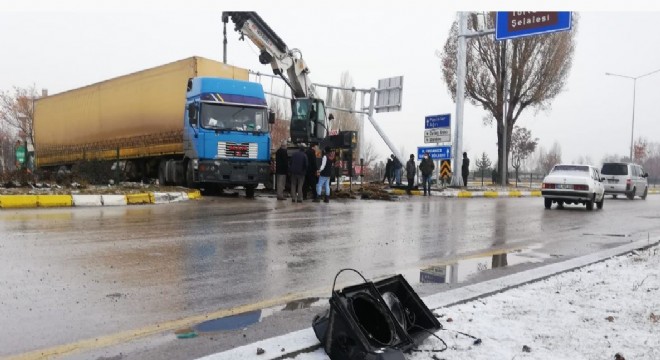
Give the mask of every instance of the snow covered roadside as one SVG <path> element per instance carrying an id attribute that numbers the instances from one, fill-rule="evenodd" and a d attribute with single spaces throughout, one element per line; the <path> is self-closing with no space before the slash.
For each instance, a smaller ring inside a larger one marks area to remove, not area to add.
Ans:
<path id="1" fill-rule="evenodd" d="M 446 346 L 432 336 L 420 346 L 421 352 L 414 352 L 406 356 L 409 360 L 434 359 L 539 359 L 615 359 L 616 353 L 627 359 L 660 359 L 660 245 L 645 250 L 614 258 L 488 297 L 463 304 L 434 310 L 445 329 L 436 334 L 445 341 L 449 349 L 437 353 Z M 321 348 L 311 353 L 297 355 L 296 360 L 319 360 L 328 358 Z M 465 333 L 481 339 L 480 345 L 474 345 L 474 340 L 457 332 Z"/>

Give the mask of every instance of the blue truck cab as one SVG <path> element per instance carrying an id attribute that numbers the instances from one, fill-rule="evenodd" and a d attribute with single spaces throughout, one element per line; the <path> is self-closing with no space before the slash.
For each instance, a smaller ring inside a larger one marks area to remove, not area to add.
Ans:
<path id="1" fill-rule="evenodd" d="M 259 183 L 265 183 L 269 180 L 271 137 L 268 124 L 274 120 L 269 114 L 266 99 L 261 84 L 238 80 L 206 77 L 196 77 L 189 80 L 187 88 L 185 122 L 183 135 L 185 179 L 187 186 L 223 188 L 227 187 L 244 186 L 248 197 L 252 197 L 255 189 Z"/>

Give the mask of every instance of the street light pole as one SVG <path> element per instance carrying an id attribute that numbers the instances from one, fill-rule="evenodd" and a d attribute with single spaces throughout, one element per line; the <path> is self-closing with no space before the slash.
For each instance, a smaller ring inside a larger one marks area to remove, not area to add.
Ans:
<path id="1" fill-rule="evenodd" d="M 630 152 L 630 161 L 633 162 L 634 160 L 634 129 L 635 115 L 636 93 L 636 81 L 641 78 L 651 75 L 655 73 L 660 72 L 660 69 L 635 77 L 611 73 L 605 73 L 605 75 L 611 76 L 615 76 L 629 79 L 633 80 L 633 99 L 632 120 L 631 131 Z"/>

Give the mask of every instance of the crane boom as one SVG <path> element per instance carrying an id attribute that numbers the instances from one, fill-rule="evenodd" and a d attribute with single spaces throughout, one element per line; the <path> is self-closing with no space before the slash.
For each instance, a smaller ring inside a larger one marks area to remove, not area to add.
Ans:
<path id="1" fill-rule="evenodd" d="M 316 94 L 313 84 L 308 75 L 310 71 L 303 59 L 299 49 L 289 49 L 285 43 L 256 12 L 222 12 L 222 21 L 226 24 L 230 17 L 235 25 L 235 30 L 241 33 L 241 40 L 246 36 L 260 49 L 259 62 L 265 65 L 270 64 L 274 74 L 280 76 L 292 90 L 292 96 L 291 105 L 292 113 L 290 129 L 291 140 L 295 143 L 320 143 L 327 137 L 328 127 L 324 102 Z"/>
<path id="2" fill-rule="evenodd" d="M 256 12 L 223 12 L 223 22 L 227 22 L 230 16 L 235 25 L 235 30 L 248 37 L 260 50 L 259 60 L 263 64 L 270 64 L 275 75 L 280 75 L 292 90 L 293 97 L 298 98 L 308 97 L 312 98 L 316 98 L 315 90 L 309 77 L 309 69 L 303 59 L 300 51 L 296 49 L 289 49 L 285 43 L 268 25 Z"/>

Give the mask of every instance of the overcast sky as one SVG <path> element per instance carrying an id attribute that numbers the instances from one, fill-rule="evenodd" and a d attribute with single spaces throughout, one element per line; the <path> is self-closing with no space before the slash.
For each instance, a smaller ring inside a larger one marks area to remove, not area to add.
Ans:
<path id="1" fill-rule="evenodd" d="M 12 86 L 46 88 L 53 94 L 195 55 L 222 61 L 222 10 L 256 10 L 290 47 L 300 49 L 311 71 L 312 81 L 325 84 L 338 84 L 342 72 L 348 70 L 358 88 L 376 87 L 378 79 L 404 75 L 403 111 L 396 113 L 376 114 L 376 119 L 398 149 L 404 148 L 407 153 L 416 153 L 417 146 L 423 146 L 424 116 L 451 112 L 453 121 L 456 108 L 441 76 L 440 62 L 434 53 L 442 48 L 458 9 L 442 1 L 423 1 L 414 6 L 392 7 L 385 1 L 341 1 L 323 2 L 321 8 L 312 1 L 242 1 L 142 1 L 137 7 L 125 0 L 102 5 L 74 0 L 56 1 L 4 1 L 0 6 L 0 29 L 3 50 L 0 59 L 0 90 L 9 90 Z M 648 1 L 619 4 L 604 0 L 604 8 L 563 8 L 567 10 L 581 10 L 574 63 L 564 91 L 553 101 L 551 109 L 536 113 L 532 110 L 525 111 L 517 123 L 530 129 L 543 147 L 548 148 L 556 141 L 561 145 L 564 163 L 588 155 L 597 165 L 606 154 L 628 155 L 630 145 L 633 81 L 605 75 L 606 71 L 634 77 L 660 69 L 660 33 L 656 25 L 660 14 L 658 6 Z M 641 135 L 651 141 L 660 142 L 660 72 L 637 81 L 635 116 L 635 138 Z M 464 125 L 464 148 L 474 161 L 483 151 L 496 158 L 496 135 L 494 127 L 481 124 L 486 111 L 466 103 Z M 228 27 L 228 61 L 233 65 L 269 73 L 270 67 L 258 63 L 256 47 L 248 41 L 240 42 L 232 27 Z M 374 142 L 382 158 L 390 154 L 385 144 L 367 122 L 365 138 Z M 498 10 L 529 10 L 527 2 L 507 3 Z M 467 1 L 463 10 L 486 9 L 481 1 Z M 556 6 L 573 6 L 571 2 L 559 1 Z"/>

